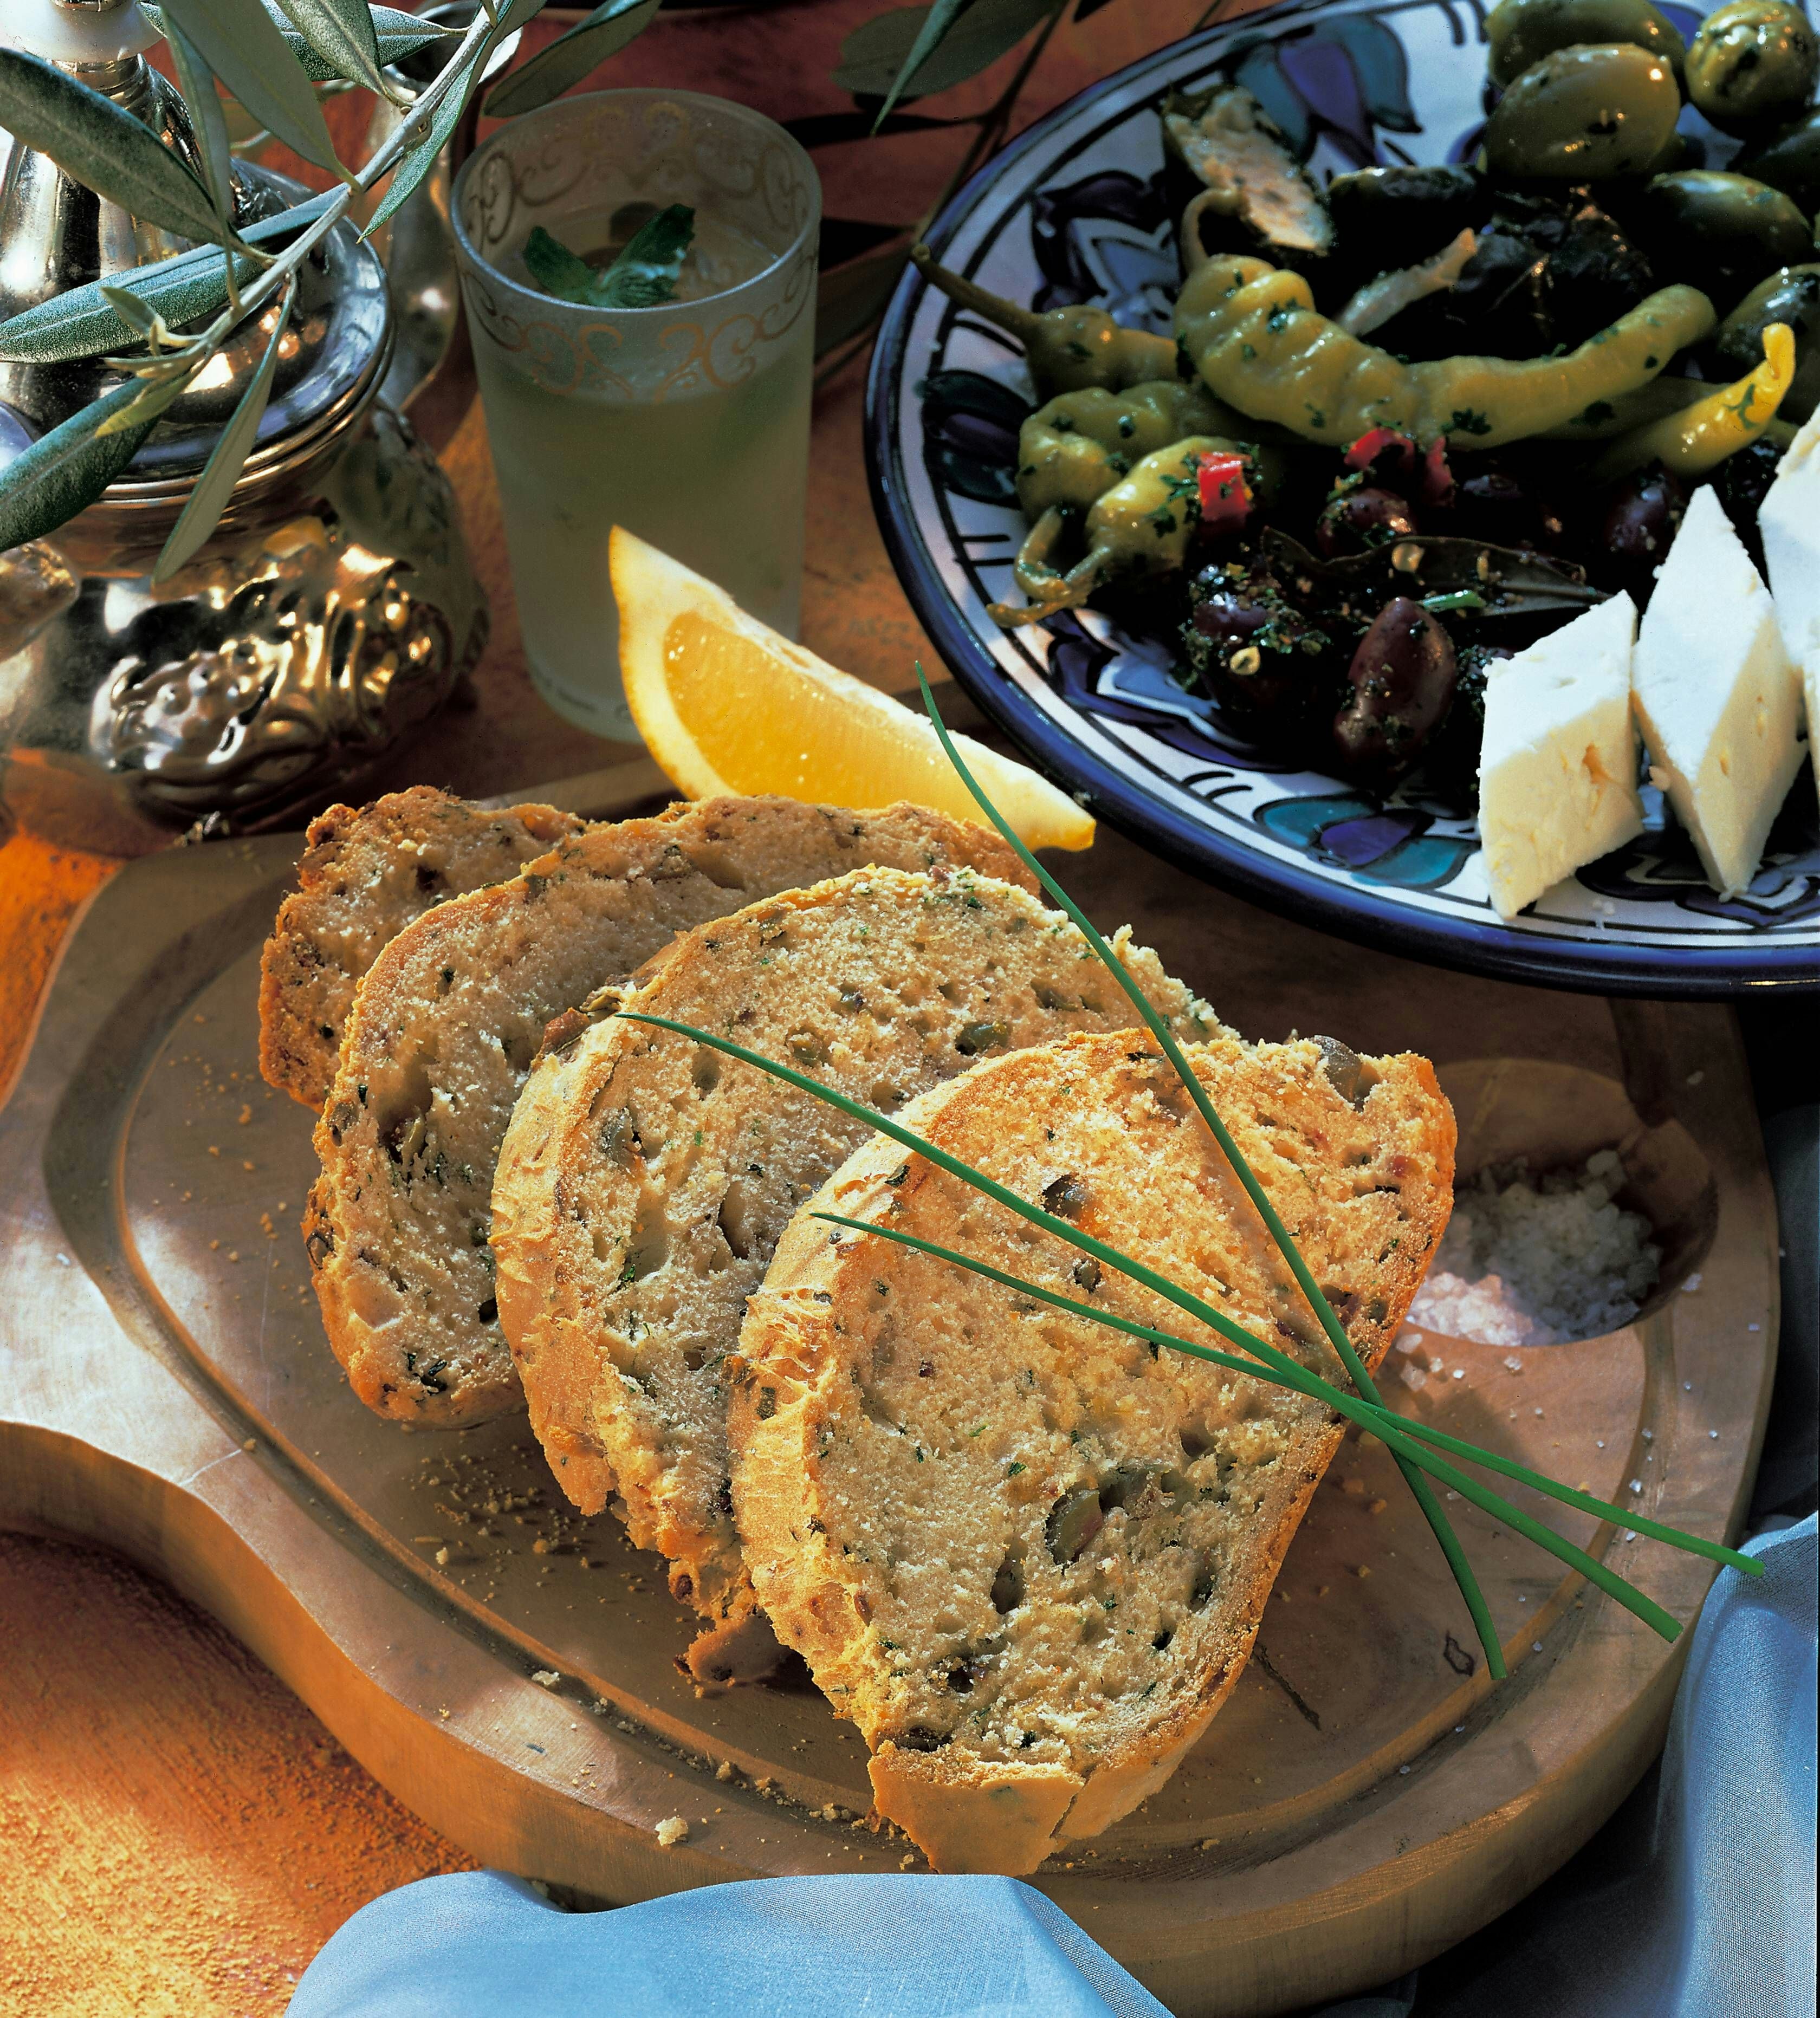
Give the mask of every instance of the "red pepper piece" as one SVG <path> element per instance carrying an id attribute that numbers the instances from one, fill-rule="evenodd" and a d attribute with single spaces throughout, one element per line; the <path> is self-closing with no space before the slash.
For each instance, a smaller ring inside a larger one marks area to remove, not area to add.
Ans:
<path id="1" fill-rule="evenodd" d="M 1406 472 L 1413 465 L 1417 451 L 1416 443 L 1409 436 L 1391 428 L 1380 426 L 1370 430 L 1359 438 L 1345 450 L 1343 460 L 1347 468 L 1358 471 L 1368 470 L 1380 456 L 1394 447 L 1398 452 L 1399 467 Z"/>
<path id="2" fill-rule="evenodd" d="M 1424 501 L 1438 507 L 1445 507 L 1452 503 L 1456 485 L 1446 458 L 1446 439 L 1443 435 L 1431 443 L 1424 457 L 1421 471 L 1421 495 Z"/>
<path id="3" fill-rule="evenodd" d="M 1246 458 L 1228 451 L 1208 451 L 1201 455 L 1198 471 L 1200 522 L 1203 533 L 1219 537 L 1242 531 L 1251 510 L 1252 494 L 1246 478 Z"/>

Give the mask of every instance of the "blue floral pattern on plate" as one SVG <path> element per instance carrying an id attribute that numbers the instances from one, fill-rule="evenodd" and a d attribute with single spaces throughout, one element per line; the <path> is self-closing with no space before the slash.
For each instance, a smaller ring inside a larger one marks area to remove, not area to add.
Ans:
<path id="1" fill-rule="evenodd" d="M 1650 792 L 1645 834 L 1556 888 L 1509 925 L 1490 908 L 1473 819 L 1412 782 L 1385 798 L 1284 762 L 1239 739 L 1211 705 L 1173 678 L 1167 648 L 1088 609 L 1010 634 L 993 624 L 986 606 L 1011 592 L 1011 565 L 1024 529 L 1011 483 L 1018 427 L 1033 396 L 1017 344 L 910 277 L 893 298 L 875 353 L 868 398 L 868 449 L 880 520 L 906 593 L 957 675 L 992 717 L 1110 818 L 1172 858 L 1308 921 L 1411 955 L 1557 985 L 1662 994 L 1717 996 L 1766 983 L 1820 984 L 1820 839 L 1811 766 L 1796 783 L 1749 892 L 1723 901 L 1705 884 L 1690 844 Z M 1178 274 L 1155 106 L 1164 91 L 1234 78 L 1253 91 L 1321 179 L 1366 165 L 1464 159 L 1475 151 L 1485 111 L 1484 8 L 1473 0 L 1325 5 L 1293 3 L 1178 44 L 1091 89 L 1033 128 L 961 191 L 930 235 L 944 262 L 995 292 L 1041 309 L 1091 299 L 1127 324 L 1167 331 Z M 1732 146 L 1689 109 L 1682 124 L 1702 158 L 1717 165 Z M 1700 13 L 1671 5 L 1668 10 L 1690 34 Z"/>

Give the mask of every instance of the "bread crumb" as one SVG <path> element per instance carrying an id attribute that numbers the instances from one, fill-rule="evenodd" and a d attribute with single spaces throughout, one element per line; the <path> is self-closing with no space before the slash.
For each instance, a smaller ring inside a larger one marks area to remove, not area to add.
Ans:
<path id="1" fill-rule="evenodd" d="M 689 1832 L 686 1821 L 679 1816 L 674 1816 L 658 1823 L 655 1832 L 658 1844 L 665 1849 L 687 1841 Z"/>
<path id="2" fill-rule="evenodd" d="M 438 1548 L 433 1559 L 438 1567 L 447 1567 L 450 1560 L 449 1551 L 446 1546 Z"/>
<path id="3" fill-rule="evenodd" d="M 534 1681 L 547 1688 L 553 1688 L 560 1683 L 562 1677 L 557 1671 L 545 1669 L 540 1669 L 533 1671 L 530 1677 Z"/>
<path id="4" fill-rule="evenodd" d="M 1370 1565 L 1362 1564 L 1357 1568 L 1355 1574 L 1361 1579 L 1368 1579 L 1373 1574 Z"/>

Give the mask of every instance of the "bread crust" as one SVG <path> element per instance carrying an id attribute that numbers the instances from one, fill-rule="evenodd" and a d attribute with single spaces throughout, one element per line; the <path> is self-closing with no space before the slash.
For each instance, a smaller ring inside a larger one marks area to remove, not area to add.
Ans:
<path id="1" fill-rule="evenodd" d="M 416 787 L 356 808 L 337 804 L 309 823 L 299 868 L 299 888 L 284 899 L 262 952 L 259 1005 L 261 1072 L 267 1083 L 319 1112 L 333 1080 L 342 1036 L 359 981 L 385 945 L 418 916 L 453 896 L 505 881 L 585 823 L 545 804 L 529 803 L 492 811 L 429 787 Z"/>
<path id="2" fill-rule="evenodd" d="M 730 1510 L 722 1364 L 789 1215 L 870 1131 L 816 1098 L 671 1033 L 619 1018 L 563 1030 L 567 1041 L 533 1069 L 507 1132 L 494 1183 L 492 1240 L 500 1314 L 538 1434 L 563 1488 L 585 1513 L 599 1512 L 615 1491 L 635 1542 L 668 1557 L 673 1593 L 721 1627 L 747 1616 L 754 1604 Z M 867 1103 L 904 1101 L 986 1056 L 1076 1031 L 1124 1028 L 1131 1008 L 1075 926 L 1021 888 L 967 870 L 919 873 L 873 868 L 768 899 L 686 934 L 603 1005 L 725 1033 Z M 1121 936 L 1120 952 L 1152 1000 L 1185 1039 L 1217 1030 L 1211 1012 Z M 701 1681 L 742 1680 L 712 1648 L 690 1659 Z"/>
<path id="3" fill-rule="evenodd" d="M 729 1412 L 736 1514 L 758 1600 L 872 1748 L 875 1799 L 943 1870 L 1033 1871 L 1060 1842 L 1100 1831 L 1167 1780 L 1237 1682 L 1283 1554 L 1344 1430 L 1317 1403 L 1116 1335 L 880 1239 L 838 1233 L 812 1217 L 821 1207 L 898 1227 L 1185 1337 L 1221 1340 L 1110 1268 L 1080 1280 L 1075 1252 L 882 1137 L 858 1149 L 791 1223 L 745 1321 Z M 1342 1383 L 1345 1377 L 1257 1215 L 1152 1044 L 1085 1036 L 988 1062 L 912 1103 L 904 1123 L 1033 1200 L 1063 1201 L 1081 1228 L 1142 1259 Z M 1315 1040 L 1254 1047 L 1223 1040 L 1190 1051 L 1194 1067 L 1372 1368 L 1387 1351 L 1451 1210 L 1453 1119 L 1425 1059 L 1362 1060 Z"/>
<path id="4" fill-rule="evenodd" d="M 458 1427 L 523 1406 L 522 1391 L 501 1327 L 487 1235 L 493 1170 L 514 1102 L 551 1018 L 660 953 L 675 933 L 769 895 L 866 863 L 915 868 L 965 866 L 1023 876 L 1007 846 L 991 831 L 907 805 L 862 813 L 778 798 L 727 798 L 676 807 L 656 818 L 592 827 L 566 838 L 512 880 L 454 899 L 418 917 L 384 948 L 360 982 L 314 1141 L 321 1168 L 302 1227 L 327 1337 L 356 1394 L 378 1413 L 425 1425 Z"/>

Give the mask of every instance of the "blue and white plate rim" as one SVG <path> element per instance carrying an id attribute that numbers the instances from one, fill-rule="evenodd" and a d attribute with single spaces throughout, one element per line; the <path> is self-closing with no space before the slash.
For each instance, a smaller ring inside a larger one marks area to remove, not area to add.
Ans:
<path id="1" fill-rule="evenodd" d="M 889 302 L 874 352 L 866 396 L 866 444 L 873 500 L 887 549 L 920 620 L 961 683 L 990 719 L 1093 809 L 1168 860 L 1313 926 L 1416 958 L 1521 982 L 1599 993 L 1730 998 L 1764 987 L 1820 988 L 1820 932 L 1793 928 L 1688 930 L 1688 915 L 1673 905 L 1627 905 L 1625 917 L 1497 919 L 1485 902 L 1423 902 L 1319 868 L 1305 856 L 1208 825 L 1206 806 L 1160 768 L 1139 730 L 1116 736 L 1113 723 L 1087 719 L 1053 690 L 1022 635 L 999 633 L 971 585 L 961 601 L 928 544 L 924 514 L 935 516 L 953 537 L 926 465 L 915 384 L 943 364 L 957 313 L 912 272 Z M 1052 175 L 1174 85 L 1192 85 L 1241 38 L 1282 33 L 1322 15 L 1367 12 L 1380 18 L 1438 11 L 1447 20 L 1452 42 L 1482 62 L 1483 9 L 1462 0 L 1285 0 L 1285 3 L 1199 32 L 1103 79 L 1039 120 L 963 185 L 930 230 L 928 240 L 945 262 L 970 273 Z"/>

